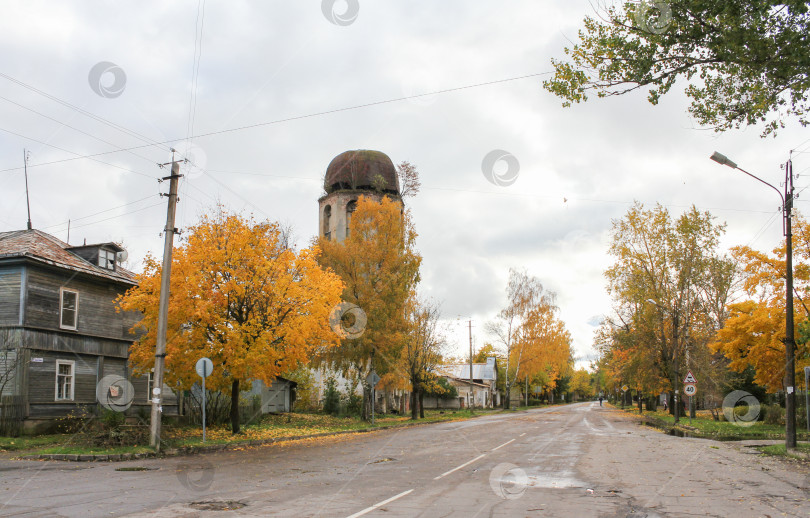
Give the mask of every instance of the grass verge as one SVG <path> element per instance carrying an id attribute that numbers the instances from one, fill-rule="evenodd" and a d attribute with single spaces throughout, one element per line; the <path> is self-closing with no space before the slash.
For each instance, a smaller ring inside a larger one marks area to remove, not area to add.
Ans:
<path id="1" fill-rule="evenodd" d="M 416 424 L 462 420 L 500 412 L 502 410 L 426 410 L 424 419 L 412 421 L 409 416 L 393 415 L 376 415 L 374 425 L 357 417 L 339 417 L 316 413 L 292 413 L 263 416 L 260 422 L 243 426 L 241 432 L 235 435 L 225 426 L 209 427 L 206 432 L 206 442 L 202 443 L 202 429 L 198 426 L 164 426 L 162 435 L 165 441 L 162 449 L 221 444 L 238 444 L 258 441 L 311 435 L 409 426 Z M 153 451 L 148 445 L 120 446 L 114 447 L 93 446 L 81 435 L 54 434 L 31 437 L 0 438 L 0 451 L 12 451 L 21 455 L 52 454 L 104 455 L 130 453 L 144 453 Z"/>
<path id="2" fill-rule="evenodd" d="M 796 448 L 789 451 L 786 448 L 785 444 L 778 444 L 766 446 L 762 446 L 755 448 L 765 454 L 775 456 L 779 456 L 802 460 L 810 461 L 810 443 L 799 443 Z"/>
<path id="3" fill-rule="evenodd" d="M 693 436 L 723 440 L 737 440 L 760 439 L 785 440 L 785 426 L 770 424 L 760 421 L 749 423 L 744 423 L 721 421 L 715 421 L 708 410 L 696 412 L 696 417 L 692 419 L 690 424 L 688 415 L 681 418 L 679 424 L 675 426 L 674 417 L 667 412 L 661 411 L 645 411 L 640 415 L 637 408 L 625 408 L 624 412 L 637 416 L 645 417 L 659 422 L 666 427 L 678 429 Z M 810 440 L 810 434 L 806 431 L 797 431 L 797 440 Z"/>

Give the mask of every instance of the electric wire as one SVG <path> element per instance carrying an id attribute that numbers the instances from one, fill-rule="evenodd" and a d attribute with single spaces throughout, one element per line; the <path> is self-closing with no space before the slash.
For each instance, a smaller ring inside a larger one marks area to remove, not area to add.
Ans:
<path id="1" fill-rule="evenodd" d="M 400 102 L 418 98 L 504 83 L 553 74 L 551 72 L 543 72 L 490 81 L 419 94 L 376 101 L 301 115 L 289 117 L 226 129 L 189 136 L 188 139 L 204 138 L 229 133 L 312 118 L 376 106 Z M 29 168 L 100 156 L 104 155 L 162 145 L 166 145 L 185 140 L 181 138 L 176 138 L 157 142 L 85 155 L 29 165 Z M 22 169 L 21 167 L 0 169 L 0 172 L 16 171 Z M 0 77 L 6 77 L 4 74 L 0 73 Z"/>
<path id="2" fill-rule="evenodd" d="M 91 214 L 77 218 L 72 218 L 68 221 L 63 222 L 44 227 L 41 229 L 44 230 L 70 224 L 74 222 L 83 220 L 118 209 L 132 205 L 154 197 L 159 195 L 157 194 L 153 194 L 146 197 L 121 205 L 107 209 Z"/>
<path id="3" fill-rule="evenodd" d="M 69 150 L 49 143 L 44 141 L 23 135 L 4 128 L 0 127 L 0 131 L 8 133 L 18 137 L 32 141 L 58 150 L 77 155 L 79 154 Z M 147 174 L 136 171 L 88 156 L 80 156 L 67 160 L 80 159 L 87 159 L 115 168 L 128 172 L 154 179 L 154 177 Z M 48 165 L 50 163 L 42 163 L 38 164 L 28 164 L 29 169 L 36 166 Z M 23 169 L 23 167 L 19 167 L 5 170 L 6 171 Z M 68 160 L 56 161 L 61 162 Z"/>
<path id="4" fill-rule="evenodd" d="M 61 121 L 28 107 L 0 95 L 0 99 L 17 106 L 56 123 L 103 143 L 117 148 L 118 146 L 110 142 Z M 147 161 L 151 164 L 154 164 L 154 161 L 142 155 L 136 153 L 130 150 L 125 150 L 132 155 Z"/>
<path id="5" fill-rule="evenodd" d="M 0 77 L 14 83 L 49 99 L 57 103 L 76 111 L 85 116 L 109 126 L 130 136 L 154 146 L 163 146 L 168 142 L 158 142 L 135 131 L 131 130 L 97 115 L 73 104 L 41 90 L 33 86 L 23 82 L 4 73 L 0 72 Z M 138 148 L 129 148 L 126 150 L 136 149 Z M 166 150 L 170 150 L 167 146 Z"/>

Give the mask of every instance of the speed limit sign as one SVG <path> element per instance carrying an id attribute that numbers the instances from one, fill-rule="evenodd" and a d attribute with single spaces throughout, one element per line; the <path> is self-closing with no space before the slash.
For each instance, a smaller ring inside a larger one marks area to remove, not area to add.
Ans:
<path id="1" fill-rule="evenodd" d="M 693 396 L 697 393 L 697 389 L 695 384 L 685 384 L 684 387 L 684 394 L 688 396 Z"/>

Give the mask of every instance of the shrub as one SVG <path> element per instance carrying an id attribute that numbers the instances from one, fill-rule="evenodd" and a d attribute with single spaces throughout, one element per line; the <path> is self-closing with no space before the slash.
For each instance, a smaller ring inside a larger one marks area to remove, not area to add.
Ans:
<path id="1" fill-rule="evenodd" d="M 80 432 L 86 428 L 88 422 L 92 417 L 85 407 L 81 407 L 78 409 L 72 410 L 66 415 L 57 419 L 56 420 L 56 429 L 58 433 L 69 434 L 75 434 Z"/>
<path id="2" fill-rule="evenodd" d="M 325 413 L 336 415 L 340 412 L 340 394 L 337 388 L 337 384 L 333 376 L 327 379 L 324 395 L 324 404 L 323 409 Z"/>
<path id="3" fill-rule="evenodd" d="M 785 425 L 785 411 L 779 404 L 774 404 L 772 405 L 762 405 L 761 412 L 761 417 L 765 422 L 766 424 L 777 425 Z"/>

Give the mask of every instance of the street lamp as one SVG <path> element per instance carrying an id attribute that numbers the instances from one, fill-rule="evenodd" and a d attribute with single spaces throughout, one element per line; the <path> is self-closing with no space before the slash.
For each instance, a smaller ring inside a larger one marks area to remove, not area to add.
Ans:
<path id="1" fill-rule="evenodd" d="M 785 345 L 786 363 L 785 384 L 786 390 L 786 448 L 796 448 L 795 373 L 795 348 L 793 302 L 793 281 L 791 216 L 794 194 L 792 168 L 792 161 L 788 161 L 785 167 L 785 187 L 784 194 L 774 186 L 737 166 L 737 164 L 718 152 L 714 152 L 710 158 L 714 161 L 740 171 L 773 189 L 778 193 L 782 202 L 783 222 L 783 233 L 786 238 L 786 325 L 784 341 Z"/>
<path id="2" fill-rule="evenodd" d="M 677 312 L 674 316 L 671 311 L 670 314 L 673 320 L 673 340 L 674 344 L 673 349 L 674 377 L 673 388 L 674 392 L 673 397 L 673 408 L 674 422 L 675 424 L 679 423 L 680 415 L 679 390 L 680 382 L 678 358 L 679 336 L 678 328 L 679 324 L 677 316 Z M 653 299 L 650 298 L 646 300 L 657 307 L 663 312 L 668 311 L 668 308 L 663 307 Z"/>

